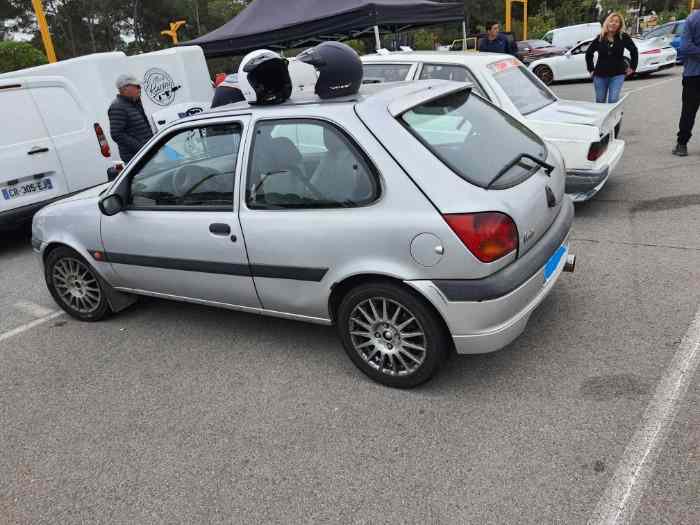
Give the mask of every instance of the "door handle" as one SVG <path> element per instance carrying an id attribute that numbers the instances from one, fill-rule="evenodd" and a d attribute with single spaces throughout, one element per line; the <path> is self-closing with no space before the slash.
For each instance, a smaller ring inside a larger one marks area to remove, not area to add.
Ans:
<path id="1" fill-rule="evenodd" d="M 211 234 L 218 235 L 226 236 L 231 233 L 231 229 L 228 224 L 220 223 L 214 223 L 209 225 L 209 230 Z"/>
<path id="2" fill-rule="evenodd" d="M 34 147 L 26 153 L 29 155 L 33 155 L 41 153 L 45 153 L 49 151 L 49 148 L 45 147 Z"/>

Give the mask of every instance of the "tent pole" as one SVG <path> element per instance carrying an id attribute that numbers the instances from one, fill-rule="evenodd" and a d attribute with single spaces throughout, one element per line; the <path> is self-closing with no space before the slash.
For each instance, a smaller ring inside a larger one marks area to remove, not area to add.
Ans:
<path id="1" fill-rule="evenodd" d="M 380 37 L 379 28 L 376 24 L 374 27 L 375 43 L 377 52 L 381 49 L 381 42 Z"/>

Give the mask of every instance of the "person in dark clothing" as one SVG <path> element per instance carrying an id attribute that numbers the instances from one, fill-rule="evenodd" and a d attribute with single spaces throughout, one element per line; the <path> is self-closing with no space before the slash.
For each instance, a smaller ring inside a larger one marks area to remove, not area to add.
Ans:
<path id="1" fill-rule="evenodd" d="M 592 41 L 586 52 L 587 68 L 593 79 L 597 103 L 618 103 L 625 78 L 633 74 L 638 64 L 638 51 L 631 37 L 625 32 L 624 19 L 619 13 L 613 13 L 608 16 L 603 25 L 601 34 Z M 629 51 L 631 61 L 628 63 L 624 55 L 625 50 Z M 597 62 L 594 66 L 594 55 L 597 51 L 598 57 Z"/>
<path id="2" fill-rule="evenodd" d="M 245 100 L 238 83 L 237 74 L 228 75 L 216 88 L 211 106 L 213 108 Z"/>
<path id="3" fill-rule="evenodd" d="M 500 25 L 496 22 L 487 22 L 487 38 L 482 38 L 479 43 L 479 51 L 482 52 L 499 53 L 515 55 L 515 51 L 506 37 L 500 33 Z"/>
<path id="4" fill-rule="evenodd" d="M 120 75 L 115 83 L 119 93 L 108 109 L 108 114 L 110 125 L 110 134 L 118 146 L 121 159 L 124 163 L 128 163 L 153 135 L 152 129 L 149 123 L 140 98 L 141 92 L 140 82 L 134 77 L 129 75 Z"/>
<path id="5" fill-rule="evenodd" d="M 700 6 L 698 6 L 686 20 L 685 27 L 681 42 L 680 51 L 684 58 L 682 110 L 677 138 L 677 144 L 673 151 L 674 155 L 683 157 L 688 155 L 687 145 L 690 140 L 696 117 L 700 104 Z"/>

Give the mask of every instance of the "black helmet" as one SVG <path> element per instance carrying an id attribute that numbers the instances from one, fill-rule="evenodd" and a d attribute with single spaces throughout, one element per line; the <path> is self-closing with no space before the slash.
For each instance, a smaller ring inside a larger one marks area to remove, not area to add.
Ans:
<path id="1" fill-rule="evenodd" d="M 340 97 L 357 93 L 362 83 L 363 71 L 362 63 L 358 55 L 350 46 L 337 42 L 325 42 L 303 52 L 296 58 L 300 61 L 307 63 L 315 67 L 319 74 L 315 89 L 315 93 L 322 99 Z"/>
<path id="2" fill-rule="evenodd" d="M 250 53 L 244 57 L 239 68 L 238 82 L 243 95 L 248 102 L 254 104 L 279 104 L 290 98 L 292 91 L 292 84 L 288 69 L 288 61 L 276 53 L 268 50 L 259 50 Z"/>

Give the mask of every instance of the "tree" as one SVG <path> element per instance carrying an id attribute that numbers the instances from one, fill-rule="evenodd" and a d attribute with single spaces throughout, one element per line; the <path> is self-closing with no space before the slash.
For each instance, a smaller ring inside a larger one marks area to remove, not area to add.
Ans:
<path id="1" fill-rule="evenodd" d="M 30 44 L 25 42 L 0 42 L 0 73 L 9 72 L 48 63 L 47 57 Z"/>

